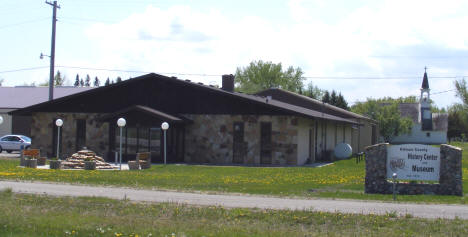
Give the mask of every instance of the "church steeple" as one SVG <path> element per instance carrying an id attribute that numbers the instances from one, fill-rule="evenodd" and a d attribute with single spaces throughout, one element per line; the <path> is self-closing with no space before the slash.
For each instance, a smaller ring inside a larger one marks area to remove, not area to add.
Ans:
<path id="1" fill-rule="evenodd" d="M 425 67 L 425 72 L 423 77 L 423 81 L 422 84 L 421 89 L 429 89 L 429 85 L 427 75 L 427 71 L 426 73 L 427 67 Z"/>
<path id="2" fill-rule="evenodd" d="M 421 88 L 420 107 L 420 116 L 422 128 L 423 132 L 425 130 L 432 130 L 432 115 L 430 105 L 430 92 L 427 74 L 427 67 L 425 67 L 425 71 Z"/>

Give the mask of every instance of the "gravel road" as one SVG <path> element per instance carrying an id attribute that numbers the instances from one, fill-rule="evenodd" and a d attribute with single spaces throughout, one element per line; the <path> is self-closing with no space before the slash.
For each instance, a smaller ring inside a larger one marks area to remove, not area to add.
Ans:
<path id="1" fill-rule="evenodd" d="M 360 214 L 379 214 L 396 213 L 400 215 L 410 214 L 415 217 L 428 218 L 444 218 L 453 219 L 457 217 L 461 219 L 468 219 L 468 205 L 463 205 L 431 204 L 425 205 L 421 204 L 393 203 L 389 203 L 370 201 L 344 200 L 316 199 L 300 199 L 278 198 L 248 195 L 230 195 L 208 194 L 148 190 L 110 187 L 103 187 L 48 183 L 30 182 L 0 181 L 0 189 L 11 188 L 14 192 L 36 194 L 43 194 L 55 196 L 90 196 L 105 197 L 115 199 L 128 199 L 134 201 L 159 202 L 166 202 L 196 205 L 208 205 L 228 207 L 273 209 L 308 210 L 328 212 L 353 213 Z"/>

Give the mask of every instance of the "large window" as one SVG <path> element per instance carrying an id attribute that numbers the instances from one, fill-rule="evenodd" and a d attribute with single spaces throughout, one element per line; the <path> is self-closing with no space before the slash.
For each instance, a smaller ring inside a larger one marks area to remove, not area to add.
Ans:
<path id="1" fill-rule="evenodd" d="M 149 128 L 145 127 L 143 127 L 138 129 L 138 152 L 148 152 L 149 150 Z"/>
<path id="2" fill-rule="evenodd" d="M 136 127 L 128 127 L 127 130 L 127 153 L 130 154 L 136 154 L 138 151 L 137 147 L 138 143 L 138 131 Z"/>
<path id="3" fill-rule="evenodd" d="M 161 129 L 159 128 L 152 128 L 151 127 L 149 136 L 150 144 L 150 151 L 155 154 L 159 155 L 160 154 L 161 138 Z"/>
<path id="4" fill-rule="evenodd" d="M 161 146 L 161 128 L 137 127 L 127 126 L 123 128 L 122 141 L 122 148 L 124 157 L 124 160 L 132 160 L 137 152 L 146 152 L 150 151 L 152 153 L 151 156 L 156 158 L 160 156 Z M 115 135 L 115 146 L 117 152 L 120 144 L 120 128 L 116 126 Z"/>

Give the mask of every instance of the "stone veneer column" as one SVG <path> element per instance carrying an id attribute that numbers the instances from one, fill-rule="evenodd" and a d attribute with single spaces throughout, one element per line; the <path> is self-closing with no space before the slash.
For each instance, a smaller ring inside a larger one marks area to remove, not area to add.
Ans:
<path id="1" fill-rule="evenodd" d="M 365 193 L 388 193 L 389 191 L 388 183 L 386 179 L 386 165 L 387 149 L 388 143 L 382 143 L 367 147 L 366 146 L 365 156 L 366 166 L 365 189 Z"/>
<path id="2" fill-rule="evenodd" d="M 463 196 L 462 174 L 462 149 L 449 145 L 443 144 L 440 148 L 440 157 L 441 161 L 440 166 L 440 176 L 439 181 L 440 185 L 440 189 L 438 194 L 447 195 L 454 195 Z"/>

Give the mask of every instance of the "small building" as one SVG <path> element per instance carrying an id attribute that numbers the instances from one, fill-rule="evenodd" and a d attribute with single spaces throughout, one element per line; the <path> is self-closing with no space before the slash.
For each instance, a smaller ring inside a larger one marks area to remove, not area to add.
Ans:
<path id="1" fill-rule="evenodd" d="M 8 134 L 18 134 L 30 136 L 30 129 L 31 117 L 29 116 L 18 115 L 10 116 L 8 113 L 14 110 L 24 108 L 39 103 L 43 102 L 48 100 L 49 92 L 49 87 L 21 86 L 17 86 L 15 87 L 0 87 L 0 115 L 4 120 L 0 127 L 0 136 Z M 88 87 L 70 87 L 67 86 L 63 87 L 54 87 L 54 97 L 58 98 L 76 93 L 85 91 L 91 89 Z"/>
<path id="2" fill-rule="evenodd" d="M 269 96 L 251 95 L 234 92 L 234 75 L 223 75 L 221 88 L 151 73 L 133 79 L 48 101 L 11 112 L 12 115 L 28 115 L 32 117 L 31 135 L 34 147 L 42 149 L 49 157 L 56 155 L 56 144 L 60 142 L 61 156 L 70 155 L 85 146 L 103 156 L 109 161 L 113 161 L 120 144 L 120 130 L 116 123 L 117 119 L 123 117 L 128 123 L 122 130 L 123 160 L 134 160 L 137 152 L 151 152 L 152 162 L 162 162 L 164 152 L 163 133 L 160 128 L 162 122 L 167 122 L 171 125 L 167 133 L 167 162 L 229 164 L 302 165 L 309 162 L 330 159 L 331 144 L 341 141 L 352 141 L 353 131 L 362 126 L 359 119 L 363 119 L 332 112 L 330 108 L 326 111 L 284 102 Z M 57 127 L 53 124 L 58 117 L 65 121 L 57 143 Z M 372 129 L 362 129 L 359 136 L 372 137 Z"/>
<path id="3" fill-rule="evenodd" d="M 399 108 L 401 116 L 409 118 L 413 121 L 413 125 L 410 134 L 403 134 L 392 138 L 390 142 L 395 144 L 410 143 L 433 144 L 443 144 L 447 143 L 448 117 L 448 113 L 432 113 L 430 105 L 430 91 L 427 73 L 425 71 L 421 88 L 420 99 L 418 103 L 403 103 L 399 104 Z"/>
<path id="4" fill-rule="evenodd" d="M 315 138 L 314 140 L 315 144 L 317 160 L 323 159 L 324 160 L 331 159 L 324 154 L 325 153 L 330 156 L 336 145 L 340 143 L 346 143 L 351 145 L 354 153 L 364 152 L 365 147 L 376 143 L 378 135 L 377 122 L 367 117 L 323 102 L 306 96 L 281 89 L 273 88 L 258 92 L 257 95 L 265 96 L 269 96 L 274 99 L 287 103 L 328 114 L 354 121 L 356 125 L 348 126 L 344 123 L 338 121 L 326 120 L 317 120 L 313 131 Z"/>

